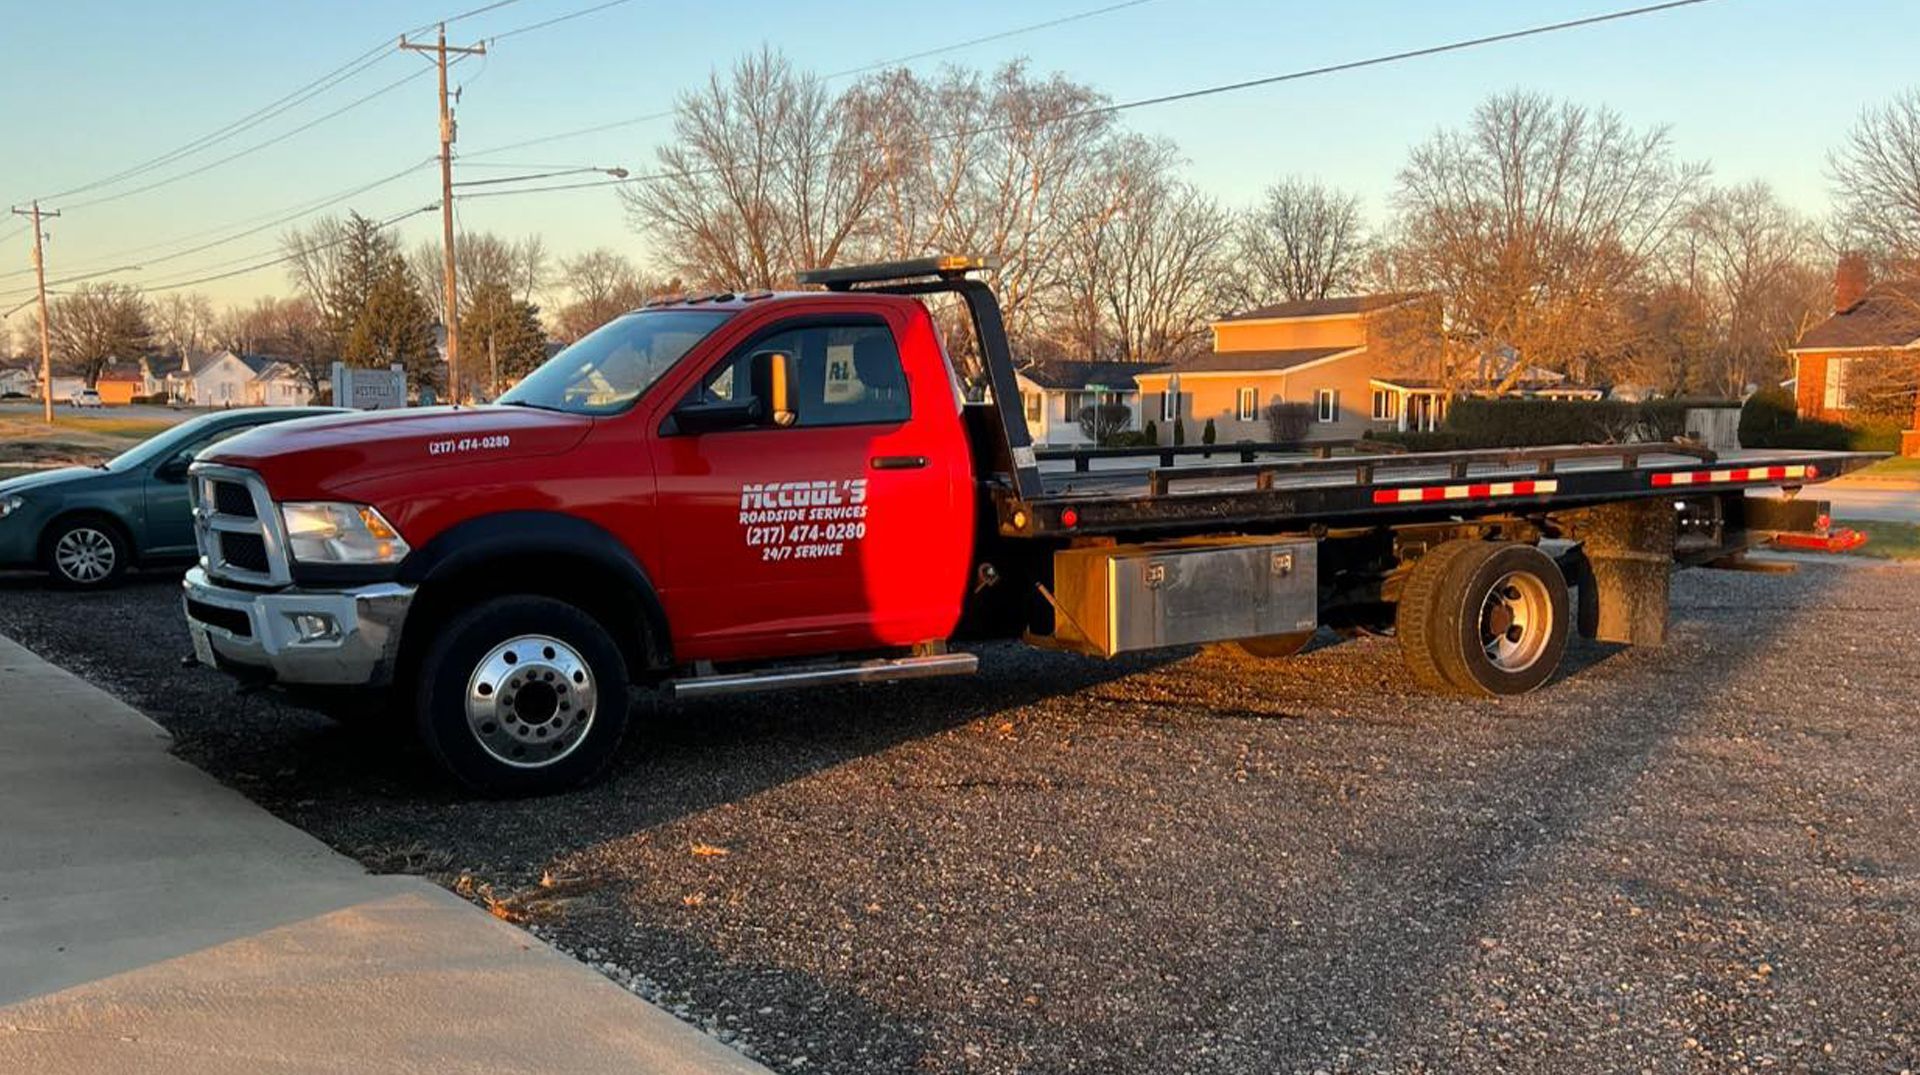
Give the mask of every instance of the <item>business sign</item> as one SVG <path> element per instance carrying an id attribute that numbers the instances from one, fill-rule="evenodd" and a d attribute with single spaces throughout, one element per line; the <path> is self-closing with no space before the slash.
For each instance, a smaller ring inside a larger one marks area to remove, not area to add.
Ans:
<path id="1" fill-rule="evenodd" d="M 406 378 L 403 368 L 397 364 L 385 369 L 351 367 L 336 361 L 332 366 L 331 381 L 334 405 L 338 406 L 367 410 L 404 408 L 408 402 Z"/>

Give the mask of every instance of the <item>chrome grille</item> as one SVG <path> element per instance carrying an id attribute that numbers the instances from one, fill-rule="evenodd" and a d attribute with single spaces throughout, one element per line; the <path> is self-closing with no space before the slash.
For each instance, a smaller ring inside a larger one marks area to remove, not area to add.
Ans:
<path id="1" fill-rule="evenodd" d="M 257 586 L 289 585 L 291 577 L 278 515 L 259 475 L 246 469 L 196 462 L 190 469 L 194 506 L 194 518 L 201 565 L 213 578 Z"/>

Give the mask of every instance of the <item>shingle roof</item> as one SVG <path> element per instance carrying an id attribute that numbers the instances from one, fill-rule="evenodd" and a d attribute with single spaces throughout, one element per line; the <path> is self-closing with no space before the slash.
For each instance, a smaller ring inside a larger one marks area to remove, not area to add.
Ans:
<path id="1" fill-rule="evenodd" d="M 1130 389 L 1136 386 L 1135 377 L 1139 374 L 1162 369 L 1162 365 L 1139 363 L 1055 361 L 1051 362 L 1037 362 L 1017 371 L 1024 377 L 1043 388 L 1061 390 L 1083 390 L 1092 385 L 1111 390 Z"/>
<path id="2" fill-rule="evenodd" d="M 1295 348 L 1294 349 L 1209 352 L 1178 361 L 1165 368 L 1167 372 L 1186 373 L 1238 372 L 1280 372 L 1346 352 L 1361 350 L 1356 347 Z"/>
<path id="3" fill-rule="evenodd" d="M 115 364 L 101 370 L 96 380 L 144 382 L 144 376 L 137 366 L 121 364 Z"/>
<path id="4" fill-rule="evenodd" d="M 1861 300 L 1848 309 L 1837 313 L 1808 329 L 1794 346 L 1794 350 L 1879 347 L 1905 347 L 1920 339 L 1920 280 L 1900 283 L 1885 283 L 1871 288 Z"/>
<path id="5" fill-rule="evenodd" d="M 1286 302 L 1264 306 L 1224 316 L 1218 320 L 1223 322 L 1301 318 L 1365 313 L 1397 305 L 1420 296 L 1421 292 L 1391 292 L 1382 294 L 1348 296 Z"/>

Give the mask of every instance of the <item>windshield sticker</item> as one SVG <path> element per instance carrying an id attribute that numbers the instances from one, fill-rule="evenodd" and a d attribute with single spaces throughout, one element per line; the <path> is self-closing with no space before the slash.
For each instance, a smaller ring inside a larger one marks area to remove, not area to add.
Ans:
<path id="1" fill-rule="evenodd" d="M 866 478 L 842 479 L 743 484 L 741 488 L 739 518 L 748 548 L 759 548 L 763 562 L 839 557 L 866 536 Z"/>

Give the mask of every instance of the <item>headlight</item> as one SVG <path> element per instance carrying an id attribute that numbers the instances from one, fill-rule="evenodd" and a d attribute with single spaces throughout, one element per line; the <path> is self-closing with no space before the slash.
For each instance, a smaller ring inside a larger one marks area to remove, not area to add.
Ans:
<path id="1" fill-rule="evenodd" d="M 307 563 L 366 564 L 396 563 L 407 555 L 409 547 L 394 528 L 371 506 L 328 502 L 289 502 L 280 506 L 292 559 Z"/>
<path id="2" fill-rule="evenodd" d="M 17 495 L 0 496 L 0 519 L 3 519 L 22 508 L 25 502 L 23 498 Z"/>

